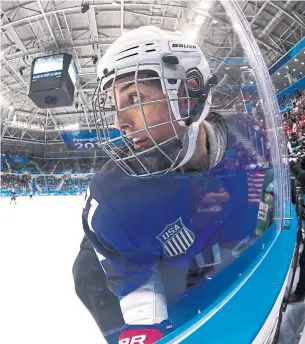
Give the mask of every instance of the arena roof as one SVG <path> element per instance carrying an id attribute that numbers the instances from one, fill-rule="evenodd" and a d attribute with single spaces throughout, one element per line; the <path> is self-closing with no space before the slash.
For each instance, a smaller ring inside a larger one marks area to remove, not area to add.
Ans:
<path id="1" fill-rule="evenodd" d="M 46 148 L 56 151 L 64 149 L 59 128 L 78 121 L 83 129 L 93 128 L 91 101 L 96 82 L 96 61 L 119 36 L 125 31 L 144 25 L 155 25 L 168 30 L 192 31 L 196 27 L 198 32 L 196 41 L 210 58 L 214 56 L 226 58 L 243 56 L 242 48 L 236 40 L 226 14 L 220 2 L 211 0 L 193 1 L 157 0 L 152 1 L 134 0 L 55 1 L 1 1 L 1 128 L 2 150 L 13 149 L 35 154 Z M 305 36 L 305 1 L 254 1 L 246 0 L 239 3 L 250 24 L 266 62 L 270 66 L 288 51 L 301 39 Z M 59 52 L 66 52 L 73 55 L 79 74 L 79 79 L 74 106 L 49 110 L 38 109 L 27 96 L 32 62 L 34 58 Z M 231 72 L 232 77 L 237 75 Z M 242 73 L 238 73 L 238 79 Z"/>

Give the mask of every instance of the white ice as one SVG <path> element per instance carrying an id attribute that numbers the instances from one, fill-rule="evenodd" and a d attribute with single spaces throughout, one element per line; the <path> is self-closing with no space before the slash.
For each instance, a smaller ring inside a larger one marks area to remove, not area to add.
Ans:
<path id="1" fill-rule="evenodd" d="M 35 197 L 32 201 L 27 197 L 18 197 L 17 205 L 13 204 L 9 205 L 10 199 L 5 197 L 0 200 L 1 221 L 0 270 L 0 343 L 11 344 L 23 343 L 40 344 L 104 344 L 105 342 L 93 318 L 75 294 L 72 272 L 72 266 L 78 252 L 83 233 L 81 222 L 81 213 L 84 197 L 78 196 L 41 197 Z"/>

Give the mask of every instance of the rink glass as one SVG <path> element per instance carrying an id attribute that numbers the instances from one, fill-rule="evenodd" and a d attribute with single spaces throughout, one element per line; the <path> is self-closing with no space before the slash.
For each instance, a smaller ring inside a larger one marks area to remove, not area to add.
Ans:
<path id="1" fill-rule="evenodd" d="M 147 73 L 147 66 L 139 63 L 135 65 L 133 75 L 117 69 L 110 84 L 97 87 L 93 103 L 96 123 L 101 147 L 116 164 L 118 168 L 104 173 L 113 174 L 110 180 L 125 179 L 125 183 L 104 185 L 109 205 L 114 204 L 118 196 L 124 206 L 115 214 L 103 216 L 103 225 L 113 229 L 117 223 L 123 224 L 123 229 L 127 234 L 138 230 L 138 236 L 125 251 L 126 257 L 135 264 L 137 255 L 149 252 L 153 261 L 159 261 L 160 271 L 163 287 L 160 292 L 166 299 L 169 318 L 176 328 L 195 318 L 234 285 L 244 282 L 249 275 L 270 231 L 276 231 L 274 242 L 282 230 L 288 227 L 290 219 L 288 166 L 287 165 L 285 140 L 274 90 L 266 65 L 251 31 L 249 24 L 237 3 L 223 1 L 228 23 L 234 17 L 234 24 L 229 34 L 236 39 L 236 56 L 229 58 L 218 46 L 222 35 L 216 25 L 213 44 L 204 42 L 204 26 L 199 31 L 197 39 L 208 61 L 211 72 L 217 76 L 218 84 L 212 87 L 212 97 L 210 111 L 203 124 L 204 134 L 208 143 L 199 150 L 200 164 L 176 169 L 183 158 L 184 150 L 177 142 L 182 141 L 188 126 L 180 126 L 172 111 L 170 96 L 165 92 L 161 95 L 157 92 L 147 93 L 146 87 L 155 87 L 171 79 L 164 75 L 162 62 L 155 68 L 161 71 L 157 76 L 153 73 Z M 191 117 L 192 106 L 187 81 L 187 71 L 180 70 L 176 79 L 181 82 L 181 92 L 176 100 L 186 124 Z M 128 133 L 123 117 L 137 119 L 138 129 Z M 133 90 L 122 100 L 118 89 L 125 86 Z M 116 279 L 109 279 L 109 287 L 115 293 L 119 293 Z M 159 123 L 151 114 L 161 108 L 163 112 Z M 114 240 L 110 230 L 103 238 L 107 242 Z M 133 138 L 146 139 L 138 145 L 134 143 Z M 147 269 L 145 276 L 148 280 L 152 273 Z M 119 249 L 119 237 L 115 245 Z M 96 221 L 96 228 L 102 224 Z M 222 149 L 217 149 L 217 145 L 222 145 Z M 122 81 L 122 73 L 126 79 Z"/>

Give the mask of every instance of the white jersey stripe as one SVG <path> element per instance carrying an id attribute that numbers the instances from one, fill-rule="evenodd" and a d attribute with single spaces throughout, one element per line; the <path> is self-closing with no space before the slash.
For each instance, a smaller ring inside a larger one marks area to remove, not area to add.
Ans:
<path id="1" fill-rule="evenodd" d="M 181 234 L 184 239 L 186 234 L 187 237 L 188 239 L 189 240 L 185 239 L 188 244 L 194 243 L 193 242 L 194 240 L 193 239 L 187 230 L 185 230 L 185 229 L 181 231 Z"/>
<path id="2" fill-rule="evenodd" d="M 180 237 L 180 233 L 179 232 L 176 236 L 176 238 L 184 249 L 186 251 L 188 247 L 187 247 Z"/>
<path id="3" fill-rule="evenodd" d="M 170 247 L 177 256 L 179 253 L 178 251 L 177 253 L 177 251 L 170 241 L 169 239 L 164 245 L 165 247 L 166 245 Z"/>

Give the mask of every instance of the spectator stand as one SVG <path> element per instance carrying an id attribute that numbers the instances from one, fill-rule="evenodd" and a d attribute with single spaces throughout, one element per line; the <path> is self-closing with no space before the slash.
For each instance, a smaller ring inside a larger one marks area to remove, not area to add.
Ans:
<path id="1" fill-rule="evenodd" d="M 92 180 L 93 174 L 92 173 L 84 174 L 73 174 L 69 173 L 59 174 L 37 175 L 23 174 L 23 175 L 11 173 L 1 173 L 1 196 L 10 196 L 10 191 L 14 188 L 19 196 L 27 196 L 31 190 L 37 195 L 45 196 L 58 195 L 77 195 L 86 191 L 91 180 Z"/>

